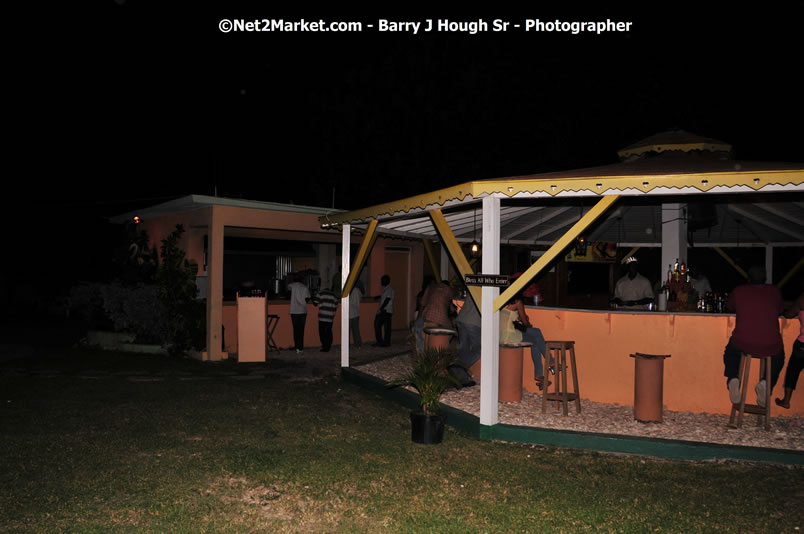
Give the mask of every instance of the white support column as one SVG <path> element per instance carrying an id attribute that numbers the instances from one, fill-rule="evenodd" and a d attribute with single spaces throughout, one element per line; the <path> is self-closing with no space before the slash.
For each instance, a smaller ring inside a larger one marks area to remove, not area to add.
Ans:
<path id="1" fill-rule="evenodd" d="M 666 280 L 668 265 L 673 265 L 677 259 L 681 262 L 687 263 L 687 204 L 675 203 L 662 204 L 662 260 L 659 280 Z M 643 272 L 644 275 L 648 274 Z"/>
<path id="2" fill-rule="evenodd" d="M 350 345 L 349 322 L 349 296 L 344 296 L 341 301 L 341 367 L 349 367 L 349 349 Z M 351 224 L 343 224 L 342 237 L 342 261 L 341 270 L 342 274 L 341 285 L 341 289 L 345 285 L 350 273 L 351 260 L 350 256 L 351 244 Z"/>
<path id="3" fill-rule="evenodd" d="M 766 245 L 765 250 L 765 263 L 766 279 L 765 283 L 769 284 L 773 283 L 773 245 Z"/>
<path id="4" fill-rule="evenodd" d="M 481 318 L 481 375 L 480 408 L 480 424 L 490 426 L 498 423 L 499 352 L 499 313 L 494 313 L 494 301 L 499 294 L 499 288 L 483 286 L 482 291 Z M 482 236 L 482 274 L 499 274 L 500 228 L 500 201 L 498 197 L 483 197 L 482 216 L 483 229 Z"/>
<path id="5" fill-rule="evenodd" d="M 440 247 L 441 252 L 440 263 L 440 276 L 442 281 L 449 281 L 449 272 L 450 260 L 448 251 L 445 245 L 442 243 Z"/>
<path id="6" fill-rule="evenodd" d="M 207 328 L 206 345 L 207 359 L 213 361 L 220 361 L 223 357 L 221 347 L 222 341 L 221 337 L 223 306 L 223 267 L 224 245 L 224 225 L 216 208 L 212 206 L 209 210 L 208 235 L 208 287 L 207 310 Z"/>

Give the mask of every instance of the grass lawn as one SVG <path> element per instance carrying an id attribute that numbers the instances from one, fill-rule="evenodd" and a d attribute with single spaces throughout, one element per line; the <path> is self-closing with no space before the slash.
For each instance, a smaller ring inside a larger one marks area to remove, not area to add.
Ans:
<path id="1" fill-rule="evenodd" d="M 575 452 L 524 445 L 478 441 L 447 429 L 444 443 L 433 447 L 411 443 L 408 412 L 333 376 L 311 376 L 301 364 L 268 364 L 265 379 L 239 381 L 219 372 L 244 370 L 235 366 L 100 352 L 60 351 L 51 360 L 0 363 L 0 532 L 686 532 L 796 532 L 804 528 L 804 468 L 732 462 L 696 463 Z M 9 372 L 24 365 L 62 373 Z M 147 372 L 160 381 L 132 381 L 127 377 Z"/>

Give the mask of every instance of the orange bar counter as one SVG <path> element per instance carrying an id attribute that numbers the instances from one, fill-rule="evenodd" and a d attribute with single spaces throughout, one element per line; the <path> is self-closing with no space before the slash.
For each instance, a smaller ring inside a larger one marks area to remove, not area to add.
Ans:
<path id="1" fill-rule="evenodd" d="M 723 370 L 723 351 L 734 328 L 735 314 L 723 314 L 574 310 L 529 306 L 526 310 L 533 326 L 540 328 L 546 340 L 575 340 L 580 392 L 585 400 L 632 406 L 634 398 L 634 364 L 629 355 L 638 352 L 652 354 L 671 354 L 664 367 L 664 406 L 671 411 L 728 414 L 731 408 Z M 793 343 L 800 331 L 799 319 L 780 318 L 785 350 L 785 366 L 773 391 L 773 398 L 782 397 L 784 375 Z M 804 415 L 804 386 L 799 380 L 799 387 L 793 396 L 789 410 L 772 405 L 772 416 Z M 523 371 L 523 387 L 528 391 L 537 392 L 531 358 L 526 354 Z M 751 368 L 749 399 L 754 397 L 753 387 L 757 380 L 758 365 Z"/>
<path id="2" fill-rule="evenodd" d="M 279 315 L 279 323 L 273 335 L 274 342 L 282 349 L 294 347 L 293 333 L 289 310 L 289 300 L 267 300 L 266 313 Z M 224 301 L 223 307 L 224 345 L 228 353 L 238 353 L 238 340 L 237 301 Z M 363 344 L 374 344 L 374 320 L 378 304 L 376 301 L 366 301 L 361 303 L 360 330 Z M 306 348 L 318 350 L 321 346 L 318 328 L 318 307 L 308 303 L 304 343 Z M 339 304 L 333 324 L 333 345 L 339 345 L 341 341 L 340 326 L 342 306 L 339 299 Z M 336 352 L 340 350 L 333 347 L 332 351 Z"/>

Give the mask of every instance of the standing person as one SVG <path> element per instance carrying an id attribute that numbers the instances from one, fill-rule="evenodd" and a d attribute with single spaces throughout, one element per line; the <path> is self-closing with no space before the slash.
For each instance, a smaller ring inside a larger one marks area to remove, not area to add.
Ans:
<path id="1" fill-rule="evenodd" d="M 698 267 L 694 267 L 692 271 L 693 275 L 690 280 L 692 284 L 699 296 L 703 296 L 707 293 L 712 291 L 710 283 L 704 272 Z"/>
<path id="2" fill-rule="evenodd" d="M 291 293 L 290 304 L 290 315 L 293 328 L 294 343 L 296 353 L 299 354 L 303 352 L 304 344 L 304 336 L 307 313 L 307 304 L 312 301 L 308 287 L 299 281 L 295 275 L 292 282 L 287 286 Z"/>
<path id="3" fill-rule="evenodd" d="M 613 301 L 620 307 L 625 309 L 646 310 L 649 308 L 649 304 L 654 301 L 654 294 L 649 280 L 638 272 L 638 259 L 634 256 L 630 256 L 624 261 L 628 268 L 628 273 L 617 281 L 615 288 L 615 293 Z"/>
<path id="4" fill-rule="evenodd" d="M 472 296 L 468 294 L 456 320 L 459 339 L 459 360 L 464 366 L 452 366 L 449 371 L 460 380 L 462 387 L 468 387 L 476 385 L 475 380 L 467 370 L 480 359 L 481 349 L 481 320 L 479 312 Z"/>
<path id="5" fill-rule="evenodd" d="M 731 402 L 737 405 L 741 399 L 741 385 L 738 378 L 741 353 L 745 352 L 754 356 L 772 356 L 771 365 L 771 392 L 784 364 L 784 348 L 778 318 L 783 310 L 783 299 L 780 291 L 775 285 L 765 284 L 766 275 L 764 267 L 753 266 L 749 270 L 750 283 L 736 287 L 729 296 L 727 308 L 736 312 L 735 328 L 724 351 L 724 375 L 727 379 L 727 386 Z M 764 408 L 767 384 L 766 377 L 761 377 L 755 388 L 758 405 Z"/>
<path id="6" fill-rule="evenodd" d="M 394 307 L 395 294 L 393 288 L 390 284 L 390 276 L 384 274 L 381 279 L 381 284 L 383 288 L 380 297 L 380 301 L 375 318 L 374 325 L 376 342 L 375 346 L 385 347 L 390 346 L 391 342 L 392 318 Z"/>
<path id="7" fill-rule="evenodd" d="M 360 307 L 363 294 L 362 284 L 359 280 L 355 285 L 350 293 L 349 300 L 349 323 L 353 342 L 356 348 L 360 348 L 362 345 L 362 341 L 360 331 Z"/>
<path id="8" fill-rule="evenodd" d="M 777 405 L 786 409 L 790 409 L 790 402 L 792 394 L 795 389 L 799 375 L 804 367 L 804 292 L 792 304 L 785 312 L 785 317 L 790 318 L 798 317 L 800 324 L 800 334 L 794 343 L 788 363 L 784 381 L 784 397 L 774 399 Z"/>
<path id="9" fill-rule="evenodd" d="M 328 289 L 324 289 L 318 294 L 319 312 L 318 320 L 319 322 L 319 335 L 321 343 L 321 352 L 329 352 L 333 341 L 333 322 L 338 306 L 338 299 L 334 292 Z"/>

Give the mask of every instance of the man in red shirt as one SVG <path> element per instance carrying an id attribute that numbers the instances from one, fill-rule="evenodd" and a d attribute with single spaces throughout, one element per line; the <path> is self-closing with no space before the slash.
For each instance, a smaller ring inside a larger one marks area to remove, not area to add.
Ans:
<path id="1" fill-rule="evenodd" d="M 765 269 L 760 267 L 752 267 L 749 271 L 750 283 L 739 286 L 730 294 L 727 304 L 727 308 L 736 312 L 736 321 L 735 328 L 724 352 L 725 374 L 731 402 L 735 404 L 740 403 L 741 389 L 738 377 L 741 354 L 743 352 L 756 356 L 772 356 L 771 365 L 771 391 L 775 385 L 784 364 L 784 348 L 778 318 L 783 310 L 783 300 L 780 290 L 775 286 L 765 283 Z M 765 399 L 766 377 L 762 377 L 755 389 L 757 396 L 757 404 L 764 407 Z"/>

